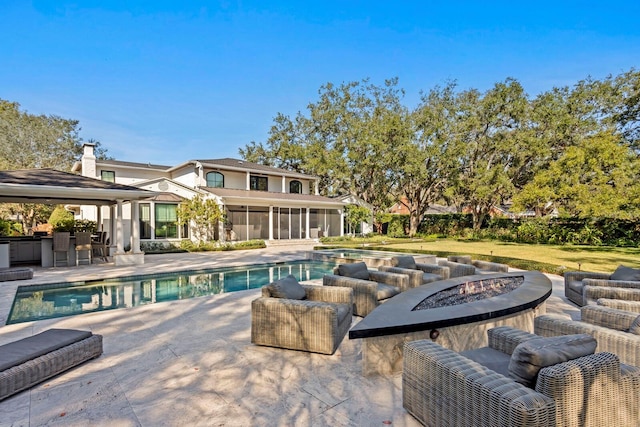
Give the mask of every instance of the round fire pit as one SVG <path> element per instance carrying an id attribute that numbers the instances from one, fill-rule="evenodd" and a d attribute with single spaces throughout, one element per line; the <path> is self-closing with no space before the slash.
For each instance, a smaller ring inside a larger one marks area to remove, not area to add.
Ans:
<path id="1" fill-rule="evenodd" d="M 365 374 L 395 372 L 401 370 L 403 342 L 421 339 L 432 339 L 443 346 L 458 352 L 488 345 L 486 330 L 497 326 L 508 325 L 532 332 L 534 316 L 545 313 L 544 301 L 552 294 L 551 282 L 542 272 L 526 272 L 512 273 L 494 273 L 460 277 L 431 283 L 403 292 L 379 306 L 349 331 L 349 339 L 363 339 L 363 370 Z"/>

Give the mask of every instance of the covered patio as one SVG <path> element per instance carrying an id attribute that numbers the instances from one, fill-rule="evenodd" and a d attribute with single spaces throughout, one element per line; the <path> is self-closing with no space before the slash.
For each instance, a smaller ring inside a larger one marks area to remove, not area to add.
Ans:
<path id="1" fill-rule="evenodd" d="M 117 220 L 111 222 L 110 230 L 106 230 L 111 238 L 111 251 L 116 265 L 144 264 L 144 254 L 140 249 L 140 229 L 137 206 L 140 200 L 155 196 L 158 193 L 129 186 L 95 179 L 56 170 L 55 169 L 32 169 L 0 171 L 0 203 L 26 203 L 70 205 L 90 205 L 98 207 L 107 206 L 111 209 L 111 217 Z M 123 203 L 130 202 L 134 207 L 130 225 L 132 238 L 130 242 L 124 242 L 124 236 Z M 130 252 L 124 252 L 127 245 L 131 246 Z M 98 226 L 100 230 L 101 221 L 98 217 Z"/>

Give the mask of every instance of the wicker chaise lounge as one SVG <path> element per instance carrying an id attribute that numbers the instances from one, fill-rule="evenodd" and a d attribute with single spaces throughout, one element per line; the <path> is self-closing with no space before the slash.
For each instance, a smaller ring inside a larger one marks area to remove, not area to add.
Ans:
<path id="1" fill-rule="evenodd" d="M 0 346 L 0 400 L 31 387 L 43 381 L 102 354 L 102 336 L 86 331 L 63 329 L 50 329 L 39 334 Z"/>
<path id="2" fill-rule="evenodd" d="M 251 314 L 251 343 L 261 345 L 333 355 L 352 324 L 353 296 L 352 288 L 326 287 L 315 285 L 300 285 L 293 275 L 262 287 L 262 296 L 252 301 Z"/>
<path id="3" fill-rule="evenodd" d="M 530 379 L 529 386 L 517 382 L 507 370 L 512 358 L 521 361 L 520 356 L 527 355 L 521 349 L 525 346 L 527 350 L 538 349 L 551 359 L 557 358 L 555 351 L 547 351 L 549 345 L 539 341 L 548 339 L 507 327 L 489 329 L 489 347 L 460 353 L 449 350 L 429 340 L 422 340 L 406 343 L 404 349 L 404 366 L 402 378 L 404 408 L 426 426 L 466 427 L 471 426 L 541 426 L 637 426 L 640 421 L 640 369 L 621 364 L 616 355 L 609 353 L 588 354 L 596 345 L 587 341 L 590 337 L 579 335 L 556 338 L 567 343 L 579 342 L 567 355 L 589 354 L 550 365 L 541 364 Z"/>

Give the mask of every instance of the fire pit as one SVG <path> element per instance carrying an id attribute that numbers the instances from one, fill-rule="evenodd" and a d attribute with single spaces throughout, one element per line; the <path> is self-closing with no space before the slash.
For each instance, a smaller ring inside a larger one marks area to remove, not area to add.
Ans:
<path id="1" fill-rule="evenodd" d="M 506 325 L 533 332 L 533 318 L 546 312 L 544 303 L 551 294 L 551 282 L 543 273 L 535 272 L 495 273 L 461 277 L 435 282 L 403 292 L 376 308 L 349 331 L 349 339 L 363 339 L 363 374 L 399 372 L 402 368 L 403 342 L 421 339 L 430 339 L 457 352 L 487 346 L 487 329 L 498 326 Z"/>

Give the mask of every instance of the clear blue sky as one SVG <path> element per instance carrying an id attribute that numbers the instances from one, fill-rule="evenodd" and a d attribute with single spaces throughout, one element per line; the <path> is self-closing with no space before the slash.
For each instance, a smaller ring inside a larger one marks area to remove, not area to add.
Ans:
<path id="1" fill-rule="evenodd" d="M 329 81 L 336 84 L 368 78 L 377 85 L 396 75 L 406 92 L 405 105 L 415 107 L 421 93 L 455 78 L 461 89 L 476 88 L 483 91 L 510 76 L 520 81 L 531 97 L 557 86 L 571 85 L 586 77 L 602 78 L 640 66 L 640 1 L 393 1 L 227 1 L 209 2 L 154 0 L 31 0 L 1 0 L 0 5 L 0 98 L 20 103 L 23 109 L 34 114 L 53 114 L 80 121 L 82 138 L 100 140 L 115 159 L 173 165 L 192 159 L 239 157 L 238 149 L 253 141 L 264 142 L 277 112 L 293 116 L 317 99 L 319 87 Z"/>

